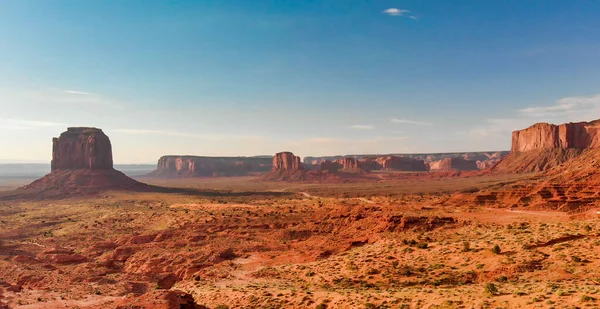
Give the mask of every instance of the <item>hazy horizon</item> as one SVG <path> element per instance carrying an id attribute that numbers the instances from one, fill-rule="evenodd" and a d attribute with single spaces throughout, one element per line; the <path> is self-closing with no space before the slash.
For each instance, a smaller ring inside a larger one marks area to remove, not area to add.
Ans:
<path id="1" fill-rule="evenodd" d="M 112 141 L 114 161 L 123 164 L 153 164 L 165 154 L 186 154 L 204 156 L 257 156 L 289 150 L 302 157 L 348 154 L 433 153 L 484 151 L 510 149 L 511 131 L 525 128 L 537 122 L 591 121 L 600 117 L 600 42 L 600 22 L 595 13 L 600 10 L 600 2 L 530 1 L 402 1 L 352 2 L 340 0 L 285 3 L 242 1 L 33 1 L 25 0 L 0 2 L 0 37 L 4 42 L 0 55 L 5 60 L 0 71 L 0 162 L 50 162 L 52 139 L 71 126 L 91 126 L 103 129 Z"/>

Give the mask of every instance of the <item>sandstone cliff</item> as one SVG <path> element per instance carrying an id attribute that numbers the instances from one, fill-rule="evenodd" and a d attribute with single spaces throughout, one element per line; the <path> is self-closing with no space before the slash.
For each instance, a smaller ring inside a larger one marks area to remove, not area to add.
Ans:
<path id="1" fill-rule="evenodd" d="M 359 167 L 358 161 L 354 158 L 350 157 L 343 157 L 345 158 L 338 159 L 334 162 L 336 163 L 340 165 L 341 165 L 342 169 L 358 169 Z"/>
<path id="2" fill-rule="evenodd" d="M 68 169 L 72 170 L 77 169 L 113 169 L 112 148 L 109 138 L 104 134 L 102 130 L 95 128 L 72 127 L 58 137 L 53 139 L 53 154 L 51 164 L 51 171 L 63 169 Z"/>
<path id="3" fill-rule="evenodd" d="M 583 152 L 588 149 L 600 148 L 600 121 L 596 120 L 591 122 L 568 123 L 559 125 L 544 123 L 539 123 L 525 129 L 512 132 L 512 141 L 511 154 L 507 156 L 491 167 L 489 171 L 495 173 L 516 173 L 538 172 L 545 171 L 563 164 L 579 156 Z"/>
<path id="4" fill-rule="evenodd" d="M 534 150 L 557 149 L 564 149 L 575 148 L 579 149 L 596 148 L 600 147 L 600 134 L 598 134 L 600 127 L 600 121 L 587 122 L 569 123 L 559 125 L 555 125 L 546 123 L 539 123 L 525 129 L 512 132 L 512 143 L 511 152 L 524 152 Z"/>
<path id="5" fill-rule="evenodd" d="M 302 163 L 300 157 L 296 156 L 290 152 L 280 152 L 275 155 L 272 160 L 272 170 L 277 170 L 292 171 L 303 170 Z"/>
<path id="6" fill-rule="evenodd" d="M 470 171 L 478 169 L 476 161 L 467 160 L 460 158 L 447 158 L 438 161 L 434 161 L 429 163 L 429 167 L 431 171 L 453 171 L 451 170 L 460 171 Z"/>
<path id="7" fill-rule="evenodd" d="M 390 156 L 383 157 L 378 157 L 376 160 L 381 166 L 383 169 L 400 171 L 426 171 L 428 170 L 423 160 L 415 159 L 406 157 Z"/>
<path id="8" fill-rule="evenodd" d="M 263 157 L 213 157 L 191 156 L 163 156 L 158 160 L 157 169 L 149 175 L 153 176 L 181 177 L 214 176 L 212 177 L 223 176 L 240 176 L 266 172 L 272 169 L 272 159 Z"/>
<path id="9" fill-rule="evenodd" d="M 107 190 L 145 190 L 149 187 L 130 178 L 113 168 L 112 148 L 109 138 L 98 128 L 69 128 L 59 136 L 53 139 L 53 146 L 51 166 L 51 173 L 18 190 L 30 195 L 34 194 L 39 198 L 62 197 L 67 195 L 92 194 Z"/>
<path id="10" fill-rule="evenodd" d="M 305 157 L 304 162 L 308 165 L 318 167 L 321 162 L 326 161 L 336 162 L 337 160 L 345 158 L 353 158 L 358 161 L 358 167 L 367 171 L 371 171 L 384 169 L 402 171 L 423 171 L 428 169 L 426 164 L 448 158 L 460 158 L 476 162 L 480 161 L 478 166 L 485 168 L 493 165 L 510 152 L 506 151 L 496 151 L 494 152 L 473 152 L 451 153 L 410 154 L 364 155 L 331 156 L 317 157 Z M 383 163 L 387 160 L 390 162 L 384 164 L 388 167 L 384 167 Z"/>

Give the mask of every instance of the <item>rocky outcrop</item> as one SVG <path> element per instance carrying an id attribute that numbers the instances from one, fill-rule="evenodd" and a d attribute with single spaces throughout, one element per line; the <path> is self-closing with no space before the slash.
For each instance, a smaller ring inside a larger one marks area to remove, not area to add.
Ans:
<path id="1" fill-rule="evenodd" d="M 478 169 L 476 161 L 467 160 L 460 158 L 447 158 L 438 161 L 434 161 L 429 163 L 429 169 L 432 171 L 453 171 L 451 170 L 460 171 L 470 171 Z"/>
<path id="2" fill-rule="evenodd" d="M 300 157 L 296 156 L 290 152 L 280 152 L 275 155 L 272 160 L 272 170 L 283 171 L 294 171 L 303 170 L 302 162 Z"/>
<path id="3" fill-rule="evenodd" d="M 593 149 L 600 148 L 600 120 L 596 120 L 591 122 L 585 122 L 569 123 L 558 125 L 543 123 L 536 124 L 526 129 L 514 131 L 512 134 L 512 142 L 511 153 L 496 164 L 489 168 L 489 172 L 494 173 L 518 173 L 541 172 L 560 166 L 573 159 L 579 156 L 588 149 Z"/>
<path id="4" fill-rule="evenodd" d="M 149 175 L 153 176 L 180 177 L 195 177 L 210 176 L 214 177 L 221 176 L 241 176 L 267 172 L 272 168 L 272 159 L 269 157 L 216 157 L 191 156 L 163 156 L 158 160 L 157 169 Z"/>
<path id="5" fill-rule="evenodd" d="M 569 123 L 559 125 L 555 125 L 546 123 L 539 123 L 525 129 L 512 132 L 512 143 L 511 152 L 523 152 L 535 150 L 562 149 L 566 149 L 573 148 L 577 149 L 596 148 L 600 147 L 600 134 L 598 134 L 600 127 L 600 121 L 587 122 Z"/>
<path id="6" fill-rule="evenodd" d="M 381 166 L 383 169 L 400 171 L 427 171 L 427 168 L 423 160 L 408 158 L 409 157 L 388 156 L 383 157 L 378 157 L 376 160 Z"/>
<path id="7" fill-rule="evenodd" d="M 51 173 L 18 190 L 27 196 L 33 196 L 43 198 L 59 198 L 69 195 L 92 194 L 108 190 L 145 190 L 150 187 L 130 178 L 113 168 L 112 148 L 109 138 L 98 128 L 69 128 L 58 137 L 53 139 L 53 150 L 51 166 Z"/>
<path id="8" fill-rule="evenodd" d="M 325 161 L 320 162 L 320 170 L 333 172 L 337 171 L 343 167 L 339 164 L 338 163 L 327 160 L 323 160 Z"/>
<path id="9" fill-rule="evenodd" d="M 112 147 L 109 139 L 100 128 L 70 127 L 58 137 L 53 139 L 53 146 L 51 166 L 51 171 L 66 169 L 69 170 L 83 169 L 100 170 L 109 170 L 113 168 L 112 151 Z"/>
<path id="10" fill-rule="evenodd" d="M 340 165 L 341 165 L 342 169 L 358 169 L 359 167 L 358 161 L 354 158 L 350 157 L 343 157 L 345 158 L 338 159 L 334 162 L 336 163 Z"/>
<path id="11" fill-rule="evenodd" d="M 341 159 L 350 158 L 354 158 L 358 163 L 358 167 L 364 170 L 369 171 L 379 170 L 383 169 L 401 171 L 423 171 L 424 166 L 426 171 L 428 163 L 448 158 L 460 158 L 474 162 L 481 161 L 479 166 L 484 167 L 492 166 L 509 153 L 508 151 L 495 151 L 493 152 L 473 152 L 451 153 L 412 154 L 365 155 L 330 156 L 318 157 L 304 157 L 304 163 L 308 165 L 317 166 L 322 162 L 327 161 L 335 162 Z M 385 161 L 388 161 L 385 168 L 383 165 Z"/>

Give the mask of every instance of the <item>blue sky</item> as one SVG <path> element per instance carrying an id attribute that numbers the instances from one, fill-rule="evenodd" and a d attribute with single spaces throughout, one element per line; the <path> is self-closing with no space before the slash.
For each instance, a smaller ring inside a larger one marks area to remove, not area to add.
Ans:
<path id="1" fill-rule="evenodd" d="M 361 1 L 345 0 L 301 1 L 180 1 L 94 1 L 19 1 L 0 1 L 0 160 L 49 161 L 52 138 L 69 126 L 95 126 L 104 129 L 112 141 L 116 163 L 151 163 L 164 154 L 229 155 L 261 155 L 289 149 L 300 156 L 368 153 L 437 152 L 503 150 L 510 148 L 510 132 L 540 121 L 561 122 L 600 119 L 600 35 L 600 1 L 446 1 Z"/>

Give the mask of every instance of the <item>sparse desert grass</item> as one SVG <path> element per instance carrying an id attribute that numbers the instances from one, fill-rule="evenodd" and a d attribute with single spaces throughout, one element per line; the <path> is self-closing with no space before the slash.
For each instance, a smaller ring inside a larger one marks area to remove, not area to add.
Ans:
<path id="1" fill-rule="evenodd" d="M 103 301 L 96 308 L 109 308 L 120 296 L 166 288 L 170 273 L 176 277 L 173 288 L 191 293 L 199 304 L 223 305 L 232 308 L 450 308 L 490 308 L 595 306 L 599 293 L 600 271 L 596 253 L 600 244 L 594 233 L 599 226 L 595 219 L 571 220 L 563 214 L 517 213 L 462 204 L 451 205 L 440 203 L 445 195 L 434 191 L 442 187 L 469 188 L 476 180 L 446 180 L 401 181 L 379 190 L 375 183 L 354 193 L 358 184 L 322 184 L 256 183 L 248 179 L 236 179 L 232 182 L 221 180 L 188 180 L 190 186 L 224 190 L 206 196 L 153 193 L 109 192 L 98 197 L 48 201 L 0 202 L 0 291 L 11 306 L 41 304 L 49 308 L 53 302 L 70 302 L 81 307 L 89 297 Z M 451 217 L 457 219 L 451 223 L 435 225 L 426 220 L 412 226 L 406 225 L 410 218 Z M 292 193 L 282 196 L 260 194 L 270 189 Z M 292 192 L 330 192 L 318 197 L 309 197 Z M 368 191 L 373 190 L 367 197 L 373 204 L 354 198 Z M 504 180 L 489 178 L 488 186 Z M 59 258 L 76 262 L 58 263 Z M 420 186 L 422 193 L 410 194 Z M 250 192 L 246 194 L 229 194 L 233 192 Z M 341 193 L 350 197 L 335 197 Z M 491 252 L 496 245 L 500 251 Z"/>

